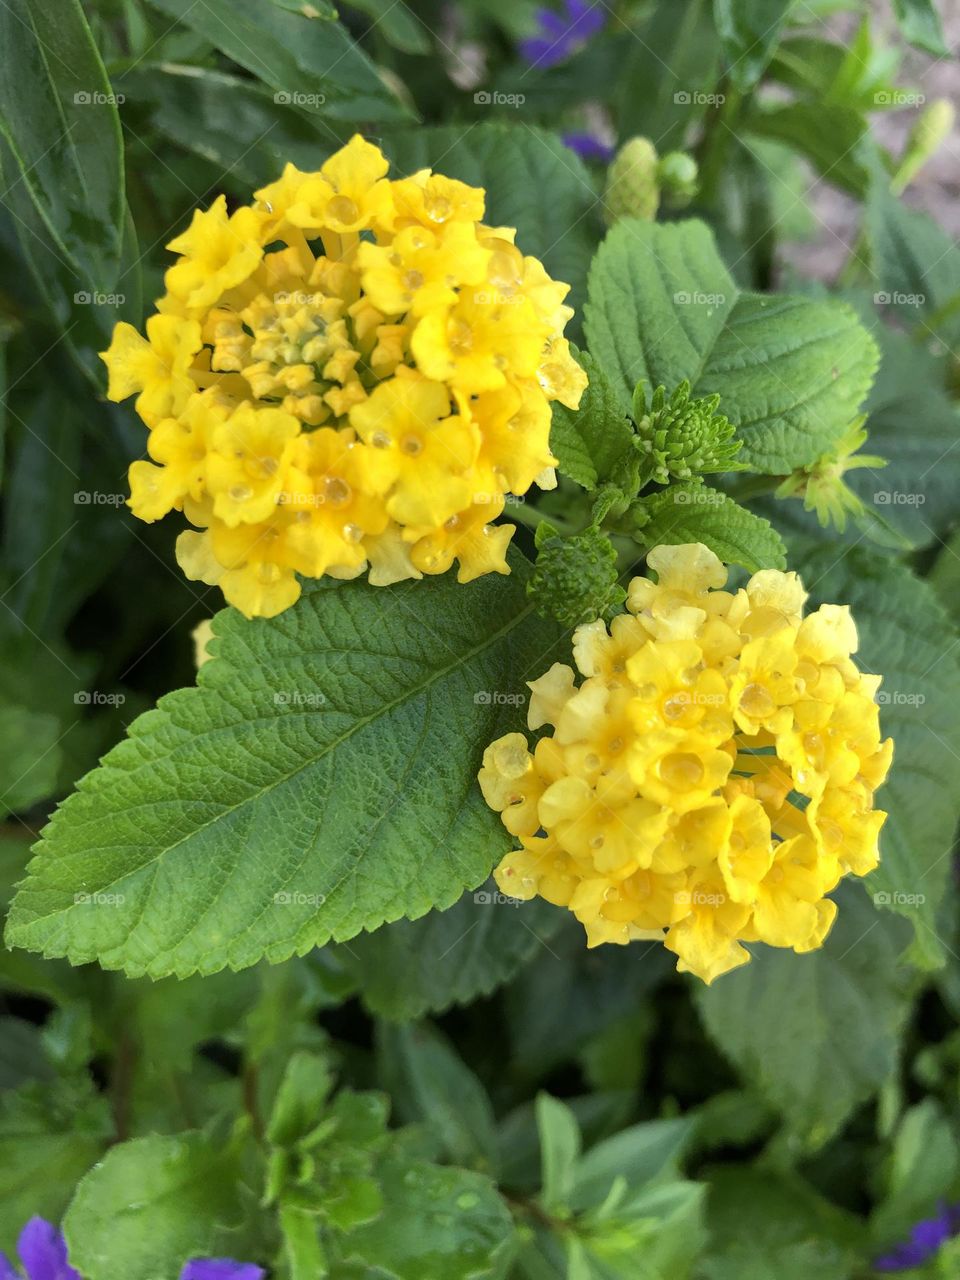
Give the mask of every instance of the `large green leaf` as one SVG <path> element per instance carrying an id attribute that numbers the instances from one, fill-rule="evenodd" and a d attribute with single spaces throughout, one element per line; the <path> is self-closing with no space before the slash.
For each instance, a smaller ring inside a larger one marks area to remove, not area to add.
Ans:
<path id="1" fill-rule="evenodd" d="M 848 306 L 835 302 L 741 293 L 719 256 L 710 229 L 696 220 L 659 225 L 626 219 L 613 227 L 591 264 L 585 322 L 590 349 L 619 388 L 626 408 L 638 380 L 670 390 L 689 379 L 695 396 L 720 393 L 722 410 L 737 427 L 744 444 L 738 459 L 770 474 L 782 474 L 810 463 L 839 438 L 858 413 L 879 362 L 876 345 Z"/>
<path id="2" fill-rule="evenodd" d="M 410 173 L 427 166 L 486 190 L 486 222 L 517 227 L 517 244 L 523 253 L 540 257 L 551 276 L 573 286 L 567 302 L 579 311 L 591 253 L 597 237 L 597 197 L 582 161 L 554 135 L 526 125 L 492 123 L 424 128 L 392 132 L 383 139 L 384 149 L 400 173 Z M 569 326 L 568 334 L 575 335 L 575 326 Z"/>
<path id="3" fill-rule="evenodd" d="M 485 806 L 475 782 L 483 747 L 517 721 L 527 680 L 547 666 L 555 629 L 532 618 L 525 598 L 526 562 L 517 554 L 510 578 L 488 576 L 464 587 L 451 576 L 384 589 L 357 582 L 318 586 L 278 619 L 248 622 L 232 611 L 217 615 L 217 657 L 200 671 L 198 687 L 169 695 L 132 725 L 128 736 L 54 816 L 11 913 L 7 938 L 12 944 L 149 976 L 244 967 L 265 956 L 273 962 L 398 918 L 452 905 L 464 888 L 479 885 L 510 843 L 496 815 Z"/>
<path id="4" fill-rule="evenodd" d="M 238 1159 L 230 1151 L 217 1149 L 202 1133 L 191 1132 L 170 1137 L 154 1135 L 136 1139 L 112 1148 L 105 1158 L 82 1180 L 63 1222 L 71 1261 L 88 1280 L 177 1280 L 184 1263 L 191 1257 L 223 1253 L 226 1231 L 241 1224 Z"/>
<path id="5" fill-rule="evenodd" d="M 114 285 L 120 254 L 125 206 L 122 143 L 117 104 L 78 0 L 11 0 L 0 7 L 0 46 L 4 51 L 4 73 L 0 81 L 0 128 L 18 167 L 19 175 L 5 174 L 4 188 L 24 184 L 43 222 L 49 243 L 37 245 L 39 252 L 50 253 L 78 271 L 78 289 L 108 294 Z"/>
<path id="6" fill-rule="evenodd" d="M 782 1113 L 788 1130 L 809 1147 L 819 1147 L 841 1126 L 856 1106 L 878 1091 L 895 1070 L 901 1033 L 909 1010 L 909 991 L 914 980 L 899 960 L 906 934 L 905 926 L 888 915 L 878 913 L 861 888 L 844 886 L 837 894 L 840 907 L 836 923 L 823 948 L 802 957 L 787 949 L 758 947 L 751 963 L 696 991 L 697 1003 L 710 1035 L 736 1067 Z"/>
<path id="7" fill-rule="evenodd" d="M 357 43 L 326 7 L 324 13 L 310 5 L 286 6 L 252 0 L 150 0 L 160 11 L 196 32 L 245 69 L 278 92 L 278 102 L 316 111 L 335 121 L 394 121 L 409 117 L 410 112 L 401 105 Z"/>

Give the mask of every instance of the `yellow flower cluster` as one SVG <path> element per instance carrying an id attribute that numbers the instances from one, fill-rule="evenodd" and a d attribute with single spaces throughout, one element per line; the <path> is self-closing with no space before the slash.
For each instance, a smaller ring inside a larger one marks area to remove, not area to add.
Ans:
<path id="1" fill-rule="evenodd" d="M 505 857 L 495 872 L 501 891 L 524 900 L 538 895 L 572 910 L 587 931 L 588 945 L 658 937 L 679 957 L 678 967 L 707 981 L 750 960 L 742 942 L 761 942 L 802 952 L 820 947 L 837 911 L 828 895 L 844 874 L 864 875 L 876 867 L 878 835 L 886 814 L 873 809 L 874 790 L 886 779 L 893 742 L 881 743 L 875 695 L 881 678 L 861 673 L 850 656 L 857 648 L 857 633 L 847 606 L 826 605 L 803 617 L 804 590 L 796 574 L 762 570 L 737 592 L 725 591 L 726 567 L 702 544 L 656 548 L 647 558 L 659 580 L 633 579 L 625 615 L 581 625 L 573 635 L 574 660 L 584 680 L 577 686 L 574 670 L 559 663 L 530 685 L 529 727 L 554 726 L 530 751 L 524 734 L 510 733 L 487 748 L 479 778 L 485 799 L 523 847 Z"/>
<path id="2" fill-rule="evenodd" d="M 491 571 L 508 573 L 505 554 L 514 526 L 490 524 L 502 513 L 506 494 L 555 485 L 549 438 L 552 399 L 577 408 L 586 380 L 561 334 L 573 310 L 562 304 L 569 286 L 551 280 L 540 262 L 517 249 L 512 228 L 484 226 L 484 191 L 424 170 L 400 180 L 387 180 L 388 163 L 378 148 L 356 136 L 315 173 L 287 165 L 280 180 L 257 192 L 255 204 L 229 213 L 221 196 L 168 246 L 180 256 L 165 276 L 166 290 L 142 337 L 130 324 L 118 324 L 105 359 L 112 401 L 137 394 L 136 408 L 149 429 L 148 456 L 130 467 L 131 509 L 146 522 L 181 509 L 195 529 L 181 534 L 176 554 L 188 577 L 221 586 L 227 600 L 248 615 L 275 615 L 296 601 L 301 589 L 297 576 L 351 578 L 367 570 L 374 585 L 446 571 L 456 557 L 462 582 Z"/>

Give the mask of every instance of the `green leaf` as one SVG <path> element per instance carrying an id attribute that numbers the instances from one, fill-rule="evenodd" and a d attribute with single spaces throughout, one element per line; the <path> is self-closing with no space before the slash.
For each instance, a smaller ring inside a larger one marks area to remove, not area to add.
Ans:
<path id="1" fill-rule="evenodd" d="M 20 812 L 55 793 L 61 762 L 59 746 L 60 722 L 52 715 L 32 712 L 21 706 L 0 706 L 0 815 Z"/>
<path id="2" fill-rule="evenodd" d="M 856 1107 L 876 1093 L 896 1069 L 900 1038 L 910 1006 L 911 976 L 899 961 L 905 939 L 903 926 L 883 913 L 878 913 L 862 890 L 845 884 L 837 894 L 840 913 L 822 949 L 801 957 L 786 949 L 758 947 L 750 964 L 696 991 L 696 1001 L 710 1036 L 741 1073 L 782 1114 L 788 1131 L 809 1148 L 820 1148 L 840 1127 Z"/>
<path id="3" fill-rule="evenodd" d="M 691 129 L 705 113 L 709 94 L 715 90 L 719 59 L 719 47 L 710 0 L 675 0 L 653 6 L 648 20 L 638 28 L 624 29 L 617 63 L 608 75 L 608 82 L 613 84 L 615 113 L 621 139 L 640 134 L 654 140 L 661 155 L 673 149 L 682 149 Z"/>
<path id="4" fill-rule="evenodd" d="M 678 1118 L 644 1122 L 627 1128 L 591 1148 L 579 1161 L 570 1196 L 571 1207 L 579 1211 L 602 1205 L 617 1178 L 625 1179 L 628 1193 L 634 1193 L 647 1184 L 678 1172 L 677 1163 L 694 1125 L 692 1119 Z"/>
<path id="5" fill-rule="evenodd" d="M 317 1124 L 324 1110 L 333 1084 L 327 1064 L 321 1056 L 305 1051 L 299 1051 L 291 1057 L 281 1081 L 267 1127 L 266 1135 L 269 1142 L 277 1146 L 291 1145 L 309 1133 Z"/>
<path id="6" fill-rule="evenodd" d="M 497 1163 L 496 1138 L 492 1106 L 483 1085 L 441 1034 L 427 1025 L 395 1027 L 381 1022 L 378 1029 L 378 1058 L 383 1085 L 392 1096 L 400 1122 L 419 1122 L 435 1134 L 441 1145 L 443 1155 L 453 1163 L 486 1172 L 495 1172 Z"/>
<path id="7" fill-rule="evenodd" d="M 721 260 L 708 227 L 695 220 L 657 225 L 624 219 L 611 230 L 592 261 L 585 321 L 590 349 L 618 388 L 625 410 L 629 410 L 634 387 L 642 378 L 649 387 L 665 386 L 669 392 L 687 378 L 695 397 L 720 393 L 720 407 L 745 443 L 737 459 L 767 474 L 784 474 L 812 462 L 839 439 L 857 415 L 879 362 L 876 345 L 848 306 L 830 301 L 741 293 Z"/>
<path id="8" fill-rule="evenodd" d="M 210 177 L 219 187 L 227 175 L 250 191 L 275 180 L 289 160 L 305 171 L 315 170 L 335 144 L 322 118 L 293 108 L 260 83 L 246 77 L 195 65 L 141 62 L 116 78 L 116 85 L 148 116 L 150 126 L 170 141 L 208 162 L 214 169 Z M 197 120 L 203 120 L 202 130 L 197 128 Z"/>
<path id="9" fill-rule="evenodd" d="M 569 1208 L 574 1189 L 581 1146 L 580 1130 L 575 1115 L 565 1104 L 545 1093 L 539 1093 L 536 1100 L 536 1118 L 540 1141 L 541 1159 L 541 1200 L 547 1212 L 562 1211 Z"/>
<path id="10" fill-rule="evenodd" d="M 188 0 L 150 0 L 162 13 L 183 23 L 260 80 L 278 92 L 277 102 L 317 112 L 335 121 L 397 121 L 411 115 L 390 92 L 374 66 L 343 26 L 326 14 L 309 15 L 310 6 L 285 7 L 256 0 L 205 0 L 201 5 Z"/>
<path id="11" fill-rule="evenodd" d="M 556 631 L 532 619 L 524 597 L 527 563 L 514 554 L 514 573 L 459 586 L 451 576 L 379 589 L 362 581 L 318 586 L 278 619 L 249 621 L 228 610 L 215 619 L 216 658 L 201 669 L 197 688 L 177 691 L 132 724 L 129 735 L 54 816 L 10 913 L 9 943 L 152 977 L 246 967 L 264 956 L 274 962 L 398 918 L 453 904 L 464 888 L 480 884 L 510 843 L 495 814 L 485 806 L 475 781 L 484 745 L 517 723 L 525 680 L 547 663 Z"/>
<path id="12" fill-rule="evenodd" d="M 889 1166 L 885 1172 L 883 1198 L 872 1215 L 871 1226 L 874 1237 L 883 1244 L 909 1235 L 911 1228 L 920 1219 L 934 1215 L 940 1205 L 952 1198 L 960 1171 L 956 1126 L 936 1099 L 928 1097 L 905 1113 L 897 1129 Z"/>
<path id="13" fill-rule="evenodd" d="M 565 301 L 579 312 L 591 254 L 596 241 L 599 220 L 596 193 L 582 160 L 554 135 L 532 126 L 493 123 L 468 126 L 457 125 L 394 131 L 382 138 L 383 149 L 401 174 L 428 167 L 486 190 L 486 222 L 517 227 L 516 244 L 524 254 L 540 257 L 551 277 L 573 286 Z M 567 336 L 576 336 L 576 321 L 567 326 Z"/>
<path id="14" fill-rule="evenodd" d="M 863 468 L 850 471 L 845 478 L 851 489 L 873 510 L 916 546 L 921 547 L 946 534 L 956 519 L 955 464 L 960 446 L 960 415 L 943 386 L 943 362 L 906 334 L 879 325 L 877 333 L 883 355 L 879 374 L 868 403 L 868 441 L 863 451 L 886 458 L 888 465 L 880 469 Z M 904 430 L 904 421 L 910 421 L 910 430 Z"/>
<path id="15" fill-rule="evenodd" d="M 238 1188 L 239 1169 L 234 1154 L 214 1147 L 206 1136 L 196 1132 L 167 1137 L 155 1135 L 136 1139 L 112 1148 L 98 1165 L 81 1180 L 63 1223 L 71 1261 L 88 1280 L 177 1280 L 182 1266 L 190 1258 L 222 1255 L 229 1238 L 228 1230 L 238 1227 L 243 1217 Z"/>
<path id="16" fill-rule="evenodd" d="M 395 4 L 386 9 L 378 0 L 349 0 L 348 8 L 359 10 L 376 20 L 373 25 L 386 42 L 402 52 L 410 54 L 426 54 L 432 50 L 429 29 L 406 3 Z"/>
<path id="17" fill-rule="evenodd" d="M 868 122 L 862 110 L 838 103 L 829 105 L 830 129 L 823 128 L 824 105 L 821 101 L 811 102 L 798 101 L 782 105 L 757 105 L 745 115 L 742 126 L 745 133 L 785 144 L 811 162 L 825 180 L 851 194 L 863 198 L 866 194 L 870 180 L 870 169 L 865 157 L 870 154 L 870 139 Z"/>
<path id="18" fill-rule="evenodd" d="M 879 696 L 882 731 L 895 739 L 894 759 L 889 779 L 876 798 L 879 806 L 890 813 L 880 836 L 881 866 L 867 881 L 877 903 L 912 919 L 917 933 L 912 955 L 917 962 L 932 967 L 944 962 L 944 948 L 939 936 L 938 911 L 950 876 L 950 857 L 957 821 L 955 798 L 960 791 L 960 674 L 955 631 L 944 614 L 930 585 L 915 578 L 906 568 L 860 546 L 841 554 L 833 543 L 793 563 L 815 597 L 811 604 L 824 601 L 850 604 L 860 637 L 858 661 L 864 669 L 884 676 Z"/>
<path id="19" fill-rule="evenodd" d="M 960 339 L 960 249 L 950 235 L 929 215 L 906 205 L 890 191 L 888 183 L 879 175 L 872 185 L 867 205 L 865 227 L 875 288 L 874 299 L 876 304 L 895 313 L 904 325 L 914 329 L 924 341 L 931 336 L 940 336 L 948 346 Z"/>
<path id="20" fill-rule="evenodd" d="M 821 1280 L 850 1280 L 863 1254 L 863 1228 L 857 1219 L 822 1199 L 801 1177 L 764 1168 L 725 1166 L 709 1173 L 708 1223 L 712 1241 L 701 1266 L 702 1280 L 769 1280 L 774 1275 L 780 1280 L 808 1280 L 815 1275 Z"/>
<path id="21" fill-rule="evenodd" d="M 626 462 L 636 455 L 634 448 L 636 435 L 625 414 L 616 390 L 596 360 L 588 353 L 576 353 L 589 379 L 578 410 L 571 410 L 558 402 L 554 403 L 550 439 L 551 449 L 558 461 L 559 470 L 586 489 L 595 490 L 601 483 L 616 480 Z"/>
<path id="22" fill-rule="evenodd" d="M 79 1180 L 99 1159 L 111 1137 L 112 1127 L 107 1103 L 96 1093 L 87 1078 L 78 1081 L 38 1082 L 0 1095 L 0 1250 L 12 1252 L 20 1230 L 34 1214 L 59 1222 Z"/>
<path id="23" fill-rule="evenodd" d="M 945 42 L 941 21 L 934 0 L 893 0 L 893 8 L 904 36 L 911 44 L 937 57 L 947 57 L 951 53 Z"/>
<path id="24" fill-rule="evenodd" d="M 326 1262 L 319 1235 L 319 1221 L 316 1214 L 294 1205 L 286 1205 L 281 1208 L 279 1219 L 290 1280 L 315 1280 L 325 1274 Z"/>
<path id="25" fill-rule="evenodd" d="M 714 15 L 732 81 L 739 89 L 748 89 L 754 85 L 765 70 L 779 39 L 780 34 L 794 0 L 714 0 Z"/>
<path id="26" fill-rule="evenodd" d="M 50 238 L 49 250 L 78 269 L 84 290 L 109 293 L 114 285 L 119 262 L 125 209 L 122 141 L 117 104 L 78 0 L 12 0 L 0 7 L 0 42 L 5 52 L 4 75 L 0 83 L 0 132 L 9 146 L 19 170 L 15 184 L 24 183 Z M 4 187 L 9 189 L 14 175 L 6 174 Z"/>
<path id="27" fill-rule="evenodd" d="M 726 563 L 742 565 L 751 572 L 766 568 L 784 569 L 786 565 L 786 549 L 778 532 L 768 521 L 743 507 L 723 493 L 701 483 L 673 484 L 665 490 L 643 500 L 643 512 L 651 517 L 638 533 L 647 547 L 703 542 Z"/>
<path id="28" fill-rule="evenodd" d="M 475 1172 L 396 1157 L 386 1157 L 379 1170 L 384 1196 L 384 1210 L 380 1217 L 353 1230 L 343 1240 L 344 1257 L 358 1259 L 401 1280 L 501 1280 L 512 1246 L 513 1225 L 509 1211 L 490 1180 Z"/>
<path id="29" fill-rule="evenodd" d="M 369 933 L 361 933 L 336 951 L 339 959 L 358 978 L 362 1000 L 372 1013 L 397 1021 L 413 1020 L 427 1013 L 442 1013 L 454 1004 L 466 1004 L 505 983 L 542 948 L 561 922 L 562 912 L 539 899 L 519 907 L 505 901 L 492 880 L 481 889 L 466 894 L 445 911 L 430 911 L 418 920 L 400 920 Z"/>

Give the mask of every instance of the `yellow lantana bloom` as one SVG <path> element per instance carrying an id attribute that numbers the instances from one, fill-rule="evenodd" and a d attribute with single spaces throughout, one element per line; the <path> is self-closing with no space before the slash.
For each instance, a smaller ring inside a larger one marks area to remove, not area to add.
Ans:
<path id="1" fill-rule="evenodd" d="M 624 616 L 583 624 L 573 635 L 576 670 L 559 662 L 530 684 L 529 728 L 553 727 L 532 749 L 523 733 L 510 733 L 487 748 L 479 778 L 484 797 L 522 847 L 504 858 L 494 874 L 502 892 L 524 900 L 537 896 L 572 910 L 587 932 L 588 946 L 658 937 L 678 958 L 678 967 L 709 982 L 750 959 L 743 942 L 760 942 L 804 953 L 821 945 L 837 911 L 828 895 L 845 874 L 864 876 L 878 865 L 878 836 L 886 814 L 873 808 L 873 795 L 888 773 L 893 742 L 881 742 L 876 694 L 880 678 L 861 673 L 853 659 L 858 637 L 848 607 L 827 605 L 804 617 L 805 592 L 796 574 L 763 570 L 736 592 L 725 591 L 726 568 L 701 544 L 656 548 L 647 558 L 658 579 L 634 578 Z"/>
<path id="2" fill-rule="evenodd" d="M 130 507 L 145 522 L 181 509 L 194 527 L 178 540 L 178 560 L 189 577 L 220 586 L 227 600 L 249 616 L 277 614 L 299 598 L 301 577 L 368 575 L 375 586 L 444 572 L 457 560 L 459 581 L 508 570 L 505 556 L 514 525 L 494 525 L 508 494 L 556 484 L 549 442 L 552 400 L 577 408 L 587 380 L 561 333 L 573 311 L 562 303 L 569 289 L 514 246 L 514 230 L 483 225 L 484 191 L 425 170 L 392 182 L 379 148 L 357 135 L 313 173 L 288 164 L 277 181 L 257 192 L 255 203 L 229 213 L 222 195 L 167 247 L 179 255 L 143 337 L 128 324 L 118 324 L 105 359 L 112 401 L 137 394 L 136 409 L 150 430 L 146 459 L 132 464 Z"/>

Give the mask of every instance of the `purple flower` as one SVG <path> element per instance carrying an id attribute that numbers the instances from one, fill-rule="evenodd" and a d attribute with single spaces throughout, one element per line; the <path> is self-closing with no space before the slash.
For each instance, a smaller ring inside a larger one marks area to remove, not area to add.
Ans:
<path id="1" fill-rule="evenodd" d="M 548 68 L 566 59 L 585 45 L 589 39 L 605 25 L 606 16 L 601 3 L 590 3 L 586 0 L 563 0 L 564 12 L 561 14 L 545 7 L 536 11 L 538 33 L 520 42 L 520 54 L 532 66 Z"/>
<path id="2" fill-rule="evenodd" d="M 4 1253 L 0 1253 L 0 1280 L 46 1280 L 82 1280 L 68 1261 L 66 1242 L 61 1232 L 40 1217 L 34 1217 L 25 1226 L 18 1240 L 18 1252 L 23 1268 L 23 1278 Z M 180 1280 L 263 1280 L 265 1273 L 259 1266 L 226 1259 L 195 1259 L 186 1263 L 181 1273 Z"/>
<path id="3" fill-rule="evenodd" d="M 66 1243 L 61 1233 L 51 1224 L 39 1217 L 34 1217 L 26 1225 L 19 1236 L 17 1250 L 24 1269 L 26 1280 L 80 1280 L 79 1274 L 68 1264 Z M 0 1253 L 0 1280 L 20 1280 L 20 1275 L 5 1254 Z"/>
<path id="4" fill-rule="evenodd" d="M 936 1217 L 922 1220 L 915 1225 L 908 1240 L 894 1247 L 890 1252 L 875 1259 L 873 1265 L 876 1270 L 882 1272 L 895 1272 L 920 1266 L 937 1254 L 941 1246 L 960 1231 L 960 1206 L 942 1205 Z"/>
<path id="5" fill-rule="evenodd" d="M 570 132 L 562 135 L 563 142 L 582 157 L 586 159 L 596 159 L 606 163 L 612 158 L 616 148 L 590 132 Z"/>

